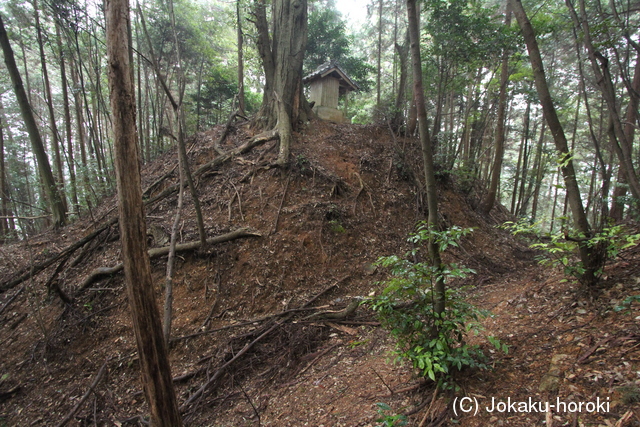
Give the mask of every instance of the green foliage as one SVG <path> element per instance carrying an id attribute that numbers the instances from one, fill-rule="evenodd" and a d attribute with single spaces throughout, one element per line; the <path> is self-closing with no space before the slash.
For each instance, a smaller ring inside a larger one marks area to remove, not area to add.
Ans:
<path id="1" fill-rule="evenodd" d="M 542 255 L 538 257 L 540 264 L 563 268 L 565 275 L 580 280 L 586 271 L 584 265 L 577 255 L 581 244 L 586 246 L 590 251 L 602 251 L 603 255 L 600 261 L 600 265 L 595 274 L 598 279 L 602 274 L 604 266 L 607 260 L 614 259 L 623 250 L 637 245 L 640 241 L 640 234 L 630 234 L 626 228 L 622 225 L 606 227 L 589 238 L 579 233 L 575 233 L 571 235 L 567 232 L 558 232 L 553 234 L 541 233 L 539 228 L 540 222 L 532 223 L 524 217 L 517 222 L 507 221 L 500 227 L 508 230 L 514 235 L 523 235 L 533 241 L 530 247 L 541 251 Z"/>
<path id="2" fill-rule="evenodd" d="M 379 407 L 377 411 L 380 418 L 376 419 L 376 422 L 382 423 L 377 427 L 384 427 L 407 426 L 407 417 L 402 414 L 391 415 L 386 413 L 393 410 L 387 403 L 380 402 L 375 404 Z"/>
<path id="3" fill-rule="evenodd" d="M 633 295 L 624 299 L 621 304 L 615 307 L 614 306 L 614 311 L 617 312 L 630 309 L 630 307 L 635 301 L 636 303 L 640 302 L 640 295 Z"/>
<path id="4" fill-rule="evenodd" d="M 334 220 L 329 221 L 329 223 L 331 227 L 331 231 L 334 233 L 338 234 L 342 234 L 346 231 L 343 225 L 338 220 L 334 219 Z"/>
<path id="5" fill-rule="evenodd" d="M 441 279 L 446 283 L 458 278 L 464 278 L 474 270 L 452 263 L 434 266 L 426 262 L 415 262 L 408 260 L 417 258 L 419 247 L 406 254 L 405 259 L 395 255 L 379 258 L 377 265 L 390 269 L 390 278 L 383 282 L 384 289 L 380 294 L 371 298 L 368 302 L 377 313 L 381 322 L 397 340 L 396 353 L 399 359 L 406 359 L 425 376 L 445 387 L 450 387 L 453 374 L 467 367 L 487 369 L 484 355 L 477 345 L 469 345 L 465 338 L 470 331 L 477 335 L 481 330 L 479 320 L 489 314 L 478 309 L 464 299 L 461 290 L 447 289 L 446 294 L 446 302 L 445 311 L 441 314 L 436 313 L 434 309 L 435 296 L 434 289 L 435 282 Z M 432 237 L 441 252 L 452 246 L 458 246 L 460 239 L 473 230 L 456 227 L 441 232 L 433 230 L 422 222 L 408 240 L 417 245 L 427 243 Z M 490 341 L 498 350 L 507 351 L 507 347 L 492 337 Z"/>
<path id="6" fill-rule="evenodd" d="M 337 61 L 343 70 L 365 91 L 369 90 L 371 82 L 368 78 L 369 73 L 373 72 L 374 68 L 366 62 L 366 59 L 355 54 L 351 47 L 354 42 L 353 36 L 347 35 L 346 22 L 335 8 L 331 7 L 315 8 L 309 13 L 308 24 L 308 40 L 304 63 L 304 73 L 308 74 L 327 61 Z"/>

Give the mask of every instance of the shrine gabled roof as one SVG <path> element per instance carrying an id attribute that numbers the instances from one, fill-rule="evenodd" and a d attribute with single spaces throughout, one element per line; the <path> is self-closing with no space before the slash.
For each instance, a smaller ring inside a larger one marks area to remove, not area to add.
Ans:
<path id="1" fill-rule="evenodd" d="M 359 87 L 336 62 L 328 61 L 321 65 L 313 72 L 303 78 L 303 83 L 307 84 L 320 79 L 330 76 L 337 78 L 340 82 L 340 85 L 346 89 L 356 91 L 360 89 Z"/>

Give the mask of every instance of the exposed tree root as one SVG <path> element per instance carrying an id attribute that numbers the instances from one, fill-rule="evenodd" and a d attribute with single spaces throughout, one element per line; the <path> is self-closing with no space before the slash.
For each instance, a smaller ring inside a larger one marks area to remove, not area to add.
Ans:
<path id="1" fill-rule="evenodd" d="M 34 265 L 30 265 L 24 268 L 17 273 L 14 278 L 0 284 L 0 293 L 4 293 L 28 279 L 35 276 L 53 264 L 60 260 L 68 258 L 79 248 L 90 242 L 108 228 L 117 223 L 118 219 L 116 216 L 97 227 L 94 231 L 83 238 L 70 245 L 57 254 L 42 262 Z M 246 153 L 255 147 L 264 143 L 279 138 L 278 130 L 271 130 L 255 136 L 236 148 L 229 151 L 197 169 L 193 174 L 194 178 L 204 173 L 216 168 L 237 155 Z M 146 201 L 144 205 L 149 205 L 157 202 L 176 192 L 179 188 L 179 184 L 174 184 L 152 198 Z M 102 276 L 113 273 L 103 273 Z"/>
<path id="2" fill-rule="evenodd" d="M 94 269 L 84 281 L 80 284 L 80 290 L 83 290 L 100 278 L 120 272 L 123 268 L 123 264 L 121 263 L 111 267 L 102 267 Z M 241 238 L 248 237 L 261 237 L 261 234 L 252 232 L 247 228 L 242 228 L 207 240 L 207 245 L 214 245 Z M 199 240 L 181 244 L 177 244 L 175 248 L 176 253 L 191 251 L 201 248 L 201 243 Z M 149 257 L 152 259 L 168 255 L 170 249 L 169 245 L 164 247 L 153 248 L 148 251 Z"/>

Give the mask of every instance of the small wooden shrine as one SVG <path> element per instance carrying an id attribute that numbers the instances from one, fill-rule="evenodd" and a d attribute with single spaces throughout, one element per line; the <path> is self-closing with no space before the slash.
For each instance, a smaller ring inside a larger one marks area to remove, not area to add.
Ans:
<path id="1" fill-rule="evenodd" d="M 348 92 L 360 90 L 358 85 L 350 79 L 337 63 L 333 62 L 326 62 L 317 68 L 314 72 L 303 78 L 303 83 L 310 86 L 309 101 L 314 103 L 313 110 L 319 118 L 324 120 L 342 123 L 347 121 L 342 111 L 338 110 L 338 103 L 339 97 L 343 95 L 348 96 Z"/>

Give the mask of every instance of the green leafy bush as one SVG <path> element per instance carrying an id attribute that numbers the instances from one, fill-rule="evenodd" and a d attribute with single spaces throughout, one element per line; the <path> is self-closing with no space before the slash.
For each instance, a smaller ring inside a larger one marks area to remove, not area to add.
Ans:
<path id="1" fill-rule="evenodd" d="M 579 244 L 585 244 L 589 250 L 601 252 L 600 263 L 596 273 L 597 278 L 601 277 L 606 262 L 617 257 L 620 251 L 637 245 L 640 240 L 640 234 L 630 234 L 623 225 L 618 225 L 607 227 L 590 238 L 578 233 L 559 232 L 552 234 L 544 234 L 539 231 L 539 223 L 532 223 L 526 219 L 522 219 L 517 222 L 506 222 L 500 227 L 508 230 L 514 235 L 524 235 L 533 242 L 529 247 L 542 251 L 538 259 L 541 264 L 561 267 L 565 275 L 581 280 L 585 272 L 584 266 L 578 256 Z"/>
<path id="2" fill-rule="evenodd" d="M 421 247 L 418 246 L 403 258 L 394 255 L 380 258 L 376 264 L 389 269 L 390 277 L 381 284 L 385 287 L 380 294 L 371 298 L 368 302 L 376 313 L 381 322 L 397 340 L 396 353 L 399 359 L 406 359 L 425 376 L 445 387 L 451 386 L 452 375 L 466 367 L 475 368 L 487 368 L 484 355 L 478 346 L 468 344 L 465 339 L 470 331 L 476 334 L 481 331 L 480 318 L 487 316 L 487 312 L 478 309 L 464 299 L 461 290 L 451 289 L 446 290 L 446 300 L 445 311 L 440 314 L 434 311 L 435 294 L 434 287 L 437 280 L 442 279 L 446 283 L 457 278 L 463 278 L 475 271 L 453 263 L 434 266 L 427 262 L 415 262 Z M 415 244 L 427 243 L 432 235 L 441 252 L 452 246 L 458 246 L 459 239 L 473 230 L 456 227 L 440 232 L 429 229 L 425 223 L 420 223 L 416 232 L 408 238 Z M 490 342 L 500 350 L 507 351 L 507 346 L 501 343 L 497 339 L 491 338 Z"/>
<path id="3" fill-rule="evenodd" d="M 376 419 L 376 422 L 382 423 L 378 427 L 398 427 L 407 425 L 407 417 L 402 414 L 389 414 L 386 412 L 392 412 L 392 408 L 385 403 L 381 402 L 376 404 L 378 407 L 377 411 L 380 418 Z"/>

